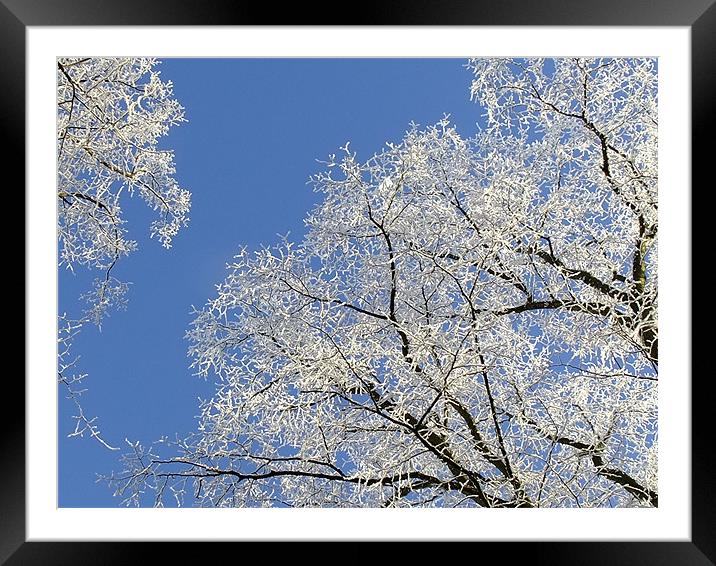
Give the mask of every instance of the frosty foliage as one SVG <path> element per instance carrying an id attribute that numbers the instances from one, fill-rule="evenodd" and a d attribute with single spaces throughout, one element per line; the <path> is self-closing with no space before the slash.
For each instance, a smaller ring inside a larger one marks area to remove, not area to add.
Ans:
<path id="1" fill-rule="evenodd" d="M 112 450 L 119 450 L 119 448 L 111 445 L 102 436 L 99 426 L 97 417 L 89 417 L 85 414 L 81 400 L 81 396 L 86 390 L 83 384 L 87 377 L 87 373 L 79 373 L 77 369 L 79 357 L 73 353 L 72 346 L 73 339 L 80 331 L 83 322 L 69 319 L 66 315 L 58 318 L 58 381 L 67 398 L 75 405 L 75 414 L 72 418 L 75 422 L 75 429 L 69 433 L 68 437 L 81 437 L 86 435 L 96 440 L 106 448 Z"/>
<path id="2" fill-rule="evenodd" d="M 488 126 L 471 140 L 462 138 L 446 119 L 428 128 L 411 127 L 401 142 L 362 162 L 347 144 L 312 181 L 324 200 L 307 219 L 309 233 L 300 245 L 289 242 L 253 253 L 241 250 L 214 298 L 198 313 L 188 334 L 196 371 L 219 380 L 217 395 L 203 404 L 199 429 L 194 436 L 145 448 L 135 443 L 124 459 L 125 469 L 109 480 L 128 504 L 141 504 L 144 491 L 155 490 L 155 505 L 192 503 L 207 506 L 401 506 L 582 507 L 657 506 L 657 63 L 644 59 L 474 59 L 468 64 L 474 74 L 471 95 L 487 114 Z"/>
<path id="3" fill-rule="evenodd" d="M 136 243 L 128 238 L 121 207 L 123 196 L 137 193 L 158 214 L 149 231 L 167 249 L 181 227 L 187 225 L 191 194 L 177 185 L 172 151 L 159 149 L 159 140 L 168 133 L 169 128 L 184 121 L 183 109 L 172 96 L 172 82 L 161 80 L 154 59 L 134 58 L 58 58 L 57 63 L 57 181 L 59 266 L 73 270 L 78 266 L 99 270 L 101 274 L 83 298 L 86 305 L 82 314 L 71 319 L 66 316 L 60 318 L 59 340 L 62 350 L 69 350 L 72 336 L 88 321 L 99 326 L 111 308 L 124 305 L 128 285 L 110 274 L 118 259 L 136 249 Z M 60 383 L 64 383 L 82 414 L 78 400 L 80 391 L 69 386 L 78 382 L 63 375 L 64 360 L 60 355 Z M 75 330 L 66 333 L 68 326 Z"/>
<path id="4" fill-rule="evenodd" d="M 106 269 L 118 258 L 134 249 L 135 243 L 127 239 L 120 204 L 121 193 L 138 194 L 158 213 L 150 231 L 167 249 L 180 228 L 187 223 L 191 193 L 179 187 L 174 179 L 173 151 L 158 149 L 159 139 L 167 134 L 170 127 L 184 121 L 183 109 L 172 96 L 172 83 L 161 81 L 154 59 L 72 58 L 58 60 L 58 186 L 61 263 L 70 266 L 77 264 Z"/>

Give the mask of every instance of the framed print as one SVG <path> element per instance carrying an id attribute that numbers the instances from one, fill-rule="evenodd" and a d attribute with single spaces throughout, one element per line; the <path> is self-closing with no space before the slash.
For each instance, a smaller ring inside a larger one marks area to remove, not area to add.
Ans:
<path id="1" fill-rule="evenodd" d="M 716 549 L 708 379 L 691 370 L 691 187 L 708 165 L 716 8 L 708 1 L 569 5 L 515 1 L 432 6 L 364 5 L 356 21 L 331 21 L 323 11 L 273 14 L 258 7 L 169 3 L 26 2 L 1 0 L 5 66 L 3 122 L 12 163 L 25 156 L 27 382 L 6 384 L 25 399 L 25 419 L 14 419 L 5 435 L 1 559 L 11 563 L 126 562 L 139 559 L 149 541 L 248 542 L 291 552 L 300 542 L 340 542 L 368 550 L 379 542 L 492 542 L 490 549 L 537 563 L 714 564 Z M 208 379 L 190 391 L 168 376 L 188 370 L 157 362 L 158 353 L 188 350 L 194 372 Z M 98 419 L 85 408 L 85 371 L 115 381 Z M 134 437 L 198 406 L 201 416 L 171 437 L 135 442 Z M 215 296 L 183 318 L 164 306 L 199 303 Z M 273 190 L 309 179 L 316 193 Z M 155 286 L 129 285 L 130 273 L 150 273 Z M 79 296 L 85 306 L 80 320 L 63 314 Z M 97 277 L 65 279 L 57 267 Z M 186 546 L 162 545 L 169 560 Z M 133 223 L 136 216 L 148 227 L 144 241 Z M 49 199 L 42 189 L 56 183 L 58 199 Z M 103 330 L 101 339 L 82 330 L 92 324 Z M 229 188 L 197 193 L 197 185 Z"/>

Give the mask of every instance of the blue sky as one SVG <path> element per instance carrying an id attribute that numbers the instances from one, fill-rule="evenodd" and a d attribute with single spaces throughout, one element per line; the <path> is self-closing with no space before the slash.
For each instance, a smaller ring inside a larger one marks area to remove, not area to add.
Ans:
<path id="1" fill-rule="evenodd" d="M 399 142 L 412 121 L 424 126 L 435 123 L 448 112 L 461 135 L 474 135 L 481 109 L 469 100 L 470 74 L 463 59 L 165 59 L 158 67 L 164 80 L 173 81 L 175 96 L 185 108 L 188 122 L 170 130 L 162 145 L 175 150 L 176 179 L 193 194 L 190 225 L 180 232 L 169 252 L 147 237 L 153 214 L 139 198 L 126 200 L 123 206 L 130 236 L 140 244 L 138 250 L 118 263 L 112 275 L 131 283 L 127 311 L 113 311 L 101 328 L 86 327 L 75 342 L 75 352 L 81 355 L 79 370 L 88 373 L 83 403 L 87 415 L 98 415 L 103 436 L 111 444 L 125 447 L 124 437 L 147 444 L 163 436 L 186 435 L 194 430 L 199 398 L 212 397 L 214 385 L 191 374 L 184 335 L 191 319 L 191 306 L 202 306 L 225 276 L 225 266 L 243 244 L 251 249 L 275 243 L 282 234 L 299 241 L 304 233 L 303 219 L 319 200 L 306 181 L 322 167 L 315 161 L 335 152 L 349 140 L 362 161 L 381 150 L 386 141 Z M 60 390 L 59 424 L 59 506 L 64 507 L 116 507 L 119 503 L 104 483 L 96 483 L 96 475 L 119 470 L 118 452 L 111 452 L 92 439 L 66 438 L 73 429 L 73 406 Z M 96 273 L 78 270 L 75 276 L 61 269 L 59 279 L 59 309 L 75 315 L 79 312 L 77 297 L 87 290 Z"/>

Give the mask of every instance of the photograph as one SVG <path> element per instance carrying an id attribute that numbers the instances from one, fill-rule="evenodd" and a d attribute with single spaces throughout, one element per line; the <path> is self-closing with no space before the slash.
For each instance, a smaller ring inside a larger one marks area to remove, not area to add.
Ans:
<path id="1" fill-rule="evenodd" d="M 362 507 L 658 507 L 658 64 L 656 58 L 160 59 L 81 56 L 57 60 L 57 188 L 59 276 L 59 506 Z"/>

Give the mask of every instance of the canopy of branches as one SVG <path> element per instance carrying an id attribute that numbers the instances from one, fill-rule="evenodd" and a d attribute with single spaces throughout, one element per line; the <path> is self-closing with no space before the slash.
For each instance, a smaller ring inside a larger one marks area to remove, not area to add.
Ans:
<path id="1" fill-rule="evenodd" d="M 189 334 L 195 369 L 218 380 L 218 393 L 203 406 L 199 431 L 188 439 L 148 448 L 133 444 L 122 471 L 110 480 L 128 503 L 137 503 L 146 487 L 155 489 L 158 506 L 171 497 L 211 506 L 400 506 L 581 507 L 657 505 L 657 71 L 654 59 L 474 59 L 469 66 L 474 74 L 471 95 L 486 111 L 488 126 L 471 139 L 463 139 L 446 119 L 428 128 L 411 127 L 402 140 L 364 162 L 346 145 L 312 181 L 324 200 L 308 217 L 309 232 L 304 241 L 237 255 L 215 298 L 198 313 Z M 125 174 L 142 170 L 142 163 L 122 161 L 117 167 Z M 72 137 L 73 154 L 86 161 L 93 157 Z M 172 234 L 176 222 L 158 226 L 159 234 Z"/>

